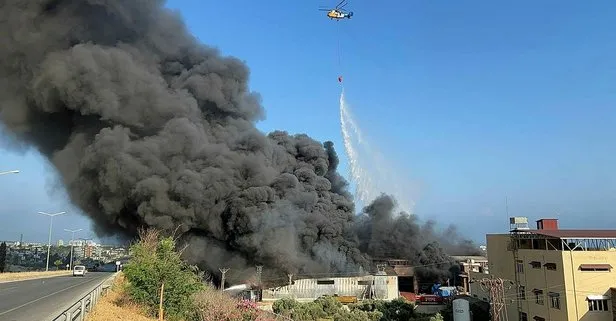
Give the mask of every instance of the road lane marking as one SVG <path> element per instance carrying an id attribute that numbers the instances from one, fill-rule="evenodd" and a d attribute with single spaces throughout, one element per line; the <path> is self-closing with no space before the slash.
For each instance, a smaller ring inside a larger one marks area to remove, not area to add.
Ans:
<path id="1" fill-rule="evenodd" d="M 71 286 L 55 292 L 36 299 L 11 309 L 0 313 L 0 316 L 14 311 L 41 300 L 51 296 L 56 295 L 60 293 L 70 289 L 93 281 L 96 280 L 96 279 L 92 280 L 88 280 Z"/>

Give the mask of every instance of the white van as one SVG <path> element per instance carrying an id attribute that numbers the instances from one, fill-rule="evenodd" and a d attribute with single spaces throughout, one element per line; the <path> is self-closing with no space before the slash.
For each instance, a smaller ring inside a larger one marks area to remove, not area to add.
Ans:
<path id="1" fill-rule="evenodd" d="M 75 265 L 73 271 L 73 276 L 85 276 L 85 275 L 87 272 L 87 270 L 85 266 L 81 265 Z"/>

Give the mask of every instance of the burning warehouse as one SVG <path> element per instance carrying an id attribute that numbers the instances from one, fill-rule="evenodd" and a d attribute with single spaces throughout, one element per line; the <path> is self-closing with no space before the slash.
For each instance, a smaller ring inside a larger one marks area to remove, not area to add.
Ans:
<path id="1" fill-rule="evenodd" d="M 339 301 L 346 304 L 368 299 L 383 300 L 389 301 L 401 297 L 420 304 L 440 304 L 456 295 L 455 287 L 446 286 L 447 284 L 440 285 L 445 280 L 433 282 L 427 280 L 423 281 L 417 271 L 418 267 L 412 266 L 408 260 L 396 259 L 376 259 L 371 262 L 376 269 L 373 274 L 360 272 L 349 275 L 340 275 L 315 278 L 294 278 L 290 274 L 288 281 L 274 286 L 265 284 L 262 289 L 256 284 L 237 285 L 225 289 L 225 292 L 254 301 L 261 301 L 267 304 L 282 298 L 291 298 L 301 301 L 312 301 L 322 296 L 332 296 L 337 297 Z"/>
<path id="2" fill-rule="evenodd" d="M 324 295 L 338 296 L 343 301 L 357 301 L 367 299 L 392 300 L 402 295 L 414 301 L 414 295 L 418 290 L 418 284 L 414 274 L 414 270 L 407 260 L 380 259 L 372 261 L 376 267 L 376 272 L 371 274 L 365 273 L 358 273 L 354 275 L 316 278 L 294 279 L 290 278 L 288 285 L 264 289 L 262 295 L 264 301 L 290 297 L 302 301 L 310 301 Z"/>
<path id="3" fill-rule="evenodd" d="M 391 300 L 398 297 L 398 289 L 397 276 L 380 272 L 373 275 L 319 278 L 303 279 L 293 280 L 291 284 L 284 286 L 273 288 L 263 290 L 263 301 L 275 300 L 287 297 L 291 297 L 300 301 L 311 301 L 322 296 L 327 295 L 340 297 L 342 301 L 350 301 L 345 303 L 355 302 L 359 300 L 368 299 Z"/>

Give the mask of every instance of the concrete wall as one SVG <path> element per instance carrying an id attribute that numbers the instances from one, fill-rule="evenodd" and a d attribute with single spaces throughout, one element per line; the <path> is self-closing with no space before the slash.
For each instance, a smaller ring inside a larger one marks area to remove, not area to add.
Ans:
<path id="1" fill-rule="evenodd" d="M 482 288 L 479 282 L 472 281 L 477 280 L 484 278 L 489 278 L 490 276 L 489 274 L 473 272 L 469 272 L 469 277 L 471 281 L 469 285 L 470 290 L 469 291 L 469 295 L 472 297 L 485 302 L 489 302 L 489 292 Z"/>
<path id="2" fill-rule="evenodd" d="M 398 298 L 399 296 L 398 281 L 397 276 L 387 276 L 387 292 L 386 296 L 383 300 L 392 300 Z"/>
<path id="3" fill-rule="evenodd" d="M 616 268 L 616 251 L 574 251 L 572 252 L 563 252 L 564 272 L 566 295 L 568 303 L 568 315 L 569 319 L 573 319 L 587 321 L 610 321 L 614 319 L 612 314 L 613 312 L 611 305 L 611 293 L 610 288 L 616 284 L 616 273 L 614 270 L 608 271 L 580 271 L 580 264 L 609 264 Z M 608 301 L 608 311 L 589 311 L 589 299 L 598 299 L 602 297 Z"/>
<path id="4" fill-rule="evenodd" d="M 571 320 L 590 321 L 611 321 L 616 319 L 613 315 L 610 287 L 616 285 L 616 272 L 584 271 L 579 270 L 580 264 L 609 264 L 616 267 L 616 251 L 572 251 L 541 250 L 519 249 L 517 261 L 521 261 L 520 285 L 524 287 L 524 297 L 520 300 L 522 311 L 526 313 L 528 320 L 532 320 L 535 316 L 554 321 L 567 321 Z M 510 237 L 507 233 L 499 235 L 487 235 L 487 247 L 488 251 L 490 275 L 514 281 L 516 265 L 514 261 L 513 252 L 509 250 Z M 506 307 L 509 320 L 519 320 L 518 305 L 518 296 L 514 285 L 510 290 L 506 291 L 505 298 Z M 608 301 L 608 311 L 589 311 L 588 297 L 596 297 L 604 296 Z M 474 283 L 471 286 L 471 296 L 479 298 L 486 292 L 481 290 L 478 284 Z M 559 297 L 560 308 L 552 307 L 552 297 Z M 545 263 L 555 264 L 555 269 L 547 269 Z M 536 294 L 535 289 L 544 291 Z M 530 264 L 535 261 L 535 266 Z M 536 296 L 540 298 L 539 303 Z"/>
<path id="5" fill-rule="evenodd" d="M 498 277 L 509 280 L 515 280 L 514 270 L 515 266 L 512 252 L 508 250 L 510 238 L 508 234 L 488 234 L 486 237 L 487 241 L 488 263 L 490 274 L 483 277 Z M 505 290 L 505 298 L 506 312 L 508 315 L 509 320 L 519 320 L 518 315 L 516 302 L 517 294 L 517 290 L 515 286 L 511 286 L 511 288 Z M 470 294 L 472 295 L 474 289 L 480 289 L 479 284 L 474 284 Z M 482 292 L 478 292 L 488 296 L 486 290 Z M 532 317 L 528 319 L 532 321 Z"/>
<path id="6" fill-rule="evenodd" d="M 519 274 L 520 285 L 524 286 L 525 300 L 521 300 L 522 304 L 522 311 L 527 313 L 529 321 L 535 316 L 541 317 L 547 320 L 567 320 L 567 309 L 565 293 L 562 253 L 561 251 L 531 250 L 519 250 L 518 259 L 521 263 L 523 273 Z M 552 308 L 549 293 L 560 295 L 560 309 Z M 518 318 L 517 304 L 514 304 L 509 315 Z M 556 270 L 548 270 L 545 266 L 546 263 L 556 264 Z M 511 280 L 516 280 L 513 274 Z M 536 264 L 534 268 L 531 262 Z M 536 292 L 538 290 L 543 292 Z"/>

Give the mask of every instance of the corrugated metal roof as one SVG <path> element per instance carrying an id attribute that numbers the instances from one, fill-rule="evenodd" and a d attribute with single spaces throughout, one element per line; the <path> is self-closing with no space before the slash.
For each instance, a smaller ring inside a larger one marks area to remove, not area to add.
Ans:
<path id="1" fill-rule="evenodd" d="M 527 232 L 551 237 L 560 238 L 616 238 L 616 230 L 590 230 L 568 229 L 560 229 L 558 230 L 527 230 Z"/>
<path id="2" fill-rule="evenodd" d="M 483 256 L 464 256 L 466 255 L 459 256 L 453 255 L 455 256 L 451 256 L 453 259 L 458 260 L 467 260 L 471 259 L 477 261 L 486 261 L 488 260 L 487 257 Z"/>

